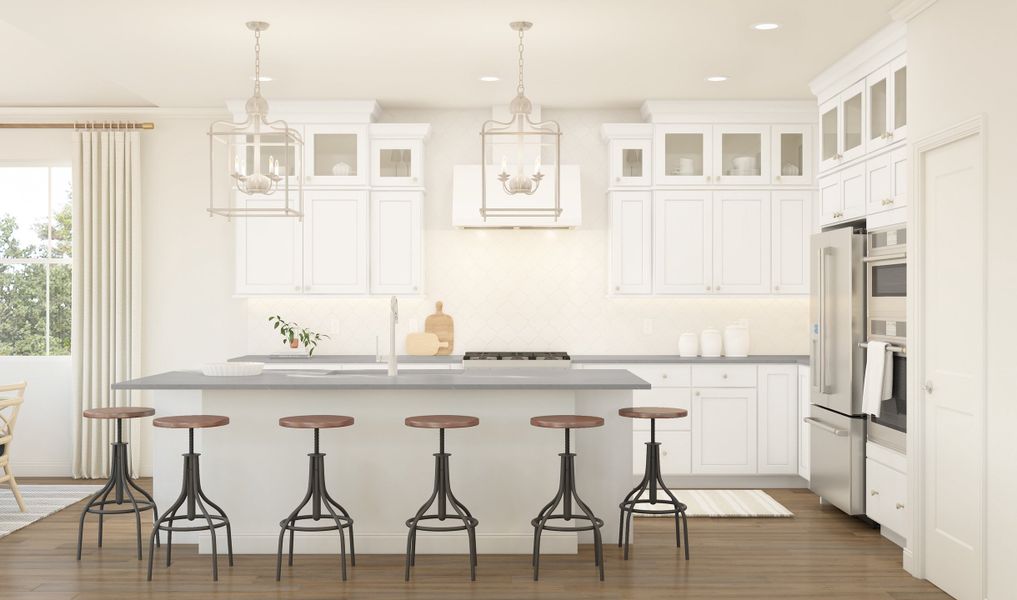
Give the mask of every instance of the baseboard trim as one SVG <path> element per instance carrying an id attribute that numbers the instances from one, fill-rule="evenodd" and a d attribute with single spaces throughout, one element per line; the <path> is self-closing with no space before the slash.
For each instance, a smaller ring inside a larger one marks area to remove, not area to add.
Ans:
<path id="1" fill-rule="evenodd" d="M 678 489 L 747 489 L 788 488 L 793 489 L 808 488 L 808 482 L 803 478 L 797 475 L 669 475 L 665 475 L 664 479 L 668 486 Z M 640 477 L 635 479 L 637 484 Z"/>
<path id="2" fill-rule="evenodd" d="M 508 533 L 502 534 L 492 533 L 482 534 L 477 532 L 477 551 L 481 554 L 531 554 L 533 546 L 532 534 Z M 417 552 L 421 554 L 467 554 L 467 539 L 464 531 L 453 534 L 429 534 L 425 532 L 417 536 Z M 356 534 L 356 550 L 358 554 L 405 554 L 407 534 Z M 327 533 L 297 532 L 294 554 L 334 554 L 339 552 L 338 535 L 334 532 Z M 239 554 L 275 554 L 278 548 L 279 533 L 233 534 L 234 553 Z M 577 534 L 572 533 L 544 532 L 541 537 L 541 554 L 576 554 L 578 550 Z M 198 553 L 209 554 L 211 550 L 210 536 L 206 533 L 175 534 L 174 543 L 193 543 L 197 535 Z M 217 552 L 225 552 L 225 532 L 220 532 L 217 538 Z M 347 552 L 350 540 L 347 536 Z"/>
<path id="3" fill-rule="evenodd" d="M 58 460 L 26 460 L 15 456 L 11 466 L 16 478 L 37 477 L 72 477 L 72 469 L 70 464 L 64 461 Z"/>
<path id="4" fill-rule="evenodd" d="M 902 554 L 902 565 L 903 569 L 914 577 L 919 577 L 915 574 L 914 566 L 915 568 L 914 558 L 914 554 L 910 548 L 904 548 Z"/>

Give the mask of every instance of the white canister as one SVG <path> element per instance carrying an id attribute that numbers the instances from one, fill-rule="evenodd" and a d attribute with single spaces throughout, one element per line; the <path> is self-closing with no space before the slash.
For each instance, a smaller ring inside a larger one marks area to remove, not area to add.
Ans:
<path id="1" fill-rule="evenodd" d="M 747 357 L 749 353 L 750 338 L 748 328 L 745 324 L 740 323 L 727 326 L 724 333 L 724 344 L 725 356 L 732 357 Z"/>
<path id="2" fill-rule="evenodd" d="M 699 337 L 695 333 L 685 332 L 680 335 L 678 343 L 678 353 L 680 357 L 694 357 L 698 356 L 699 348 Z"/>
<path id="3" fill-rule="evenodd" d="M 706 357 L 719 357 L 722 355 L 723 343 L 721 332 L 715 329 L 706 329 L 701 332 L 700 341 L 700 346 L 701 356 Z"/>

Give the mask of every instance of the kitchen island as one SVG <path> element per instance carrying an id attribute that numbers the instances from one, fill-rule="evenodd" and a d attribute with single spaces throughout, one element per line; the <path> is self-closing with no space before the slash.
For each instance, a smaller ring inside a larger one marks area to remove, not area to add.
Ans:
<path id="1" fill-rule="evenodd" d="M 407 533 L 405 522 L 428 497 L 433 486 L 434 453 L 438 448 L 438 433 L 404 426 L 405 417 L 423 414 L 462 414 L 479 417 L 479 427 L 447 431 L 453 491 L 481 522 L 476 530 L 479 553 L 529 553 L 532 549 L 532 517 L 553 497 L 558 485 L 562 432 L 532 427 L 529 418 L 547 414 L 587 414 L 605 417 L 604 427 L 572 432 L 579 493 L 604 522 L 605 541 L 614 539 L 618 525 L 618 504 L 632 485 L 632 432 L 630 420 L 618 417 L 617 408 L 632 405 L 632 390 L 649 389 L 650 384 L 626 370 L 521 369 L 420 371 L 404 366 L 395 377 L 369 370 L 271 370 L 254 377 L 207 377 L 196 371 L 175 371 L 114 384 L 114 389 L 153 390 L 153 405 L 158 415 L 221 414 L 232 419 L 227 427 L 196 431 L 196 451 L 203 453 L 201 481 L 207 494 L 226 511 L 232 522 L 236 553 L 275 553 L 280 523 L 300 501 L 307 486 L 307 455 L 312 449 L 312 432 L 278 427 L 279 417 L 306 414 L 344 414 L 357 419 L 352 427 L 321 431 L 329 491 L 354 517 L 358 553 L 404 553 Z M 168 507 L 179 491 L 187 436 L 182 432 L 155 428 L 152 449 L 154 495 L 160 507 Z M 433 534 L 418 536 L 418 553 L 466 553 L 466 535 Z M 546 532 L 542 537 L 542 550 L 570 554 L 593 536 Z M 296 552 L 333 554 L 338 547 L 336 534 L 298 535 Z M 199 542 L 199 551 L 209 551 L 208 534 L 196 538 L 179 535 L 179 542 Z"/>

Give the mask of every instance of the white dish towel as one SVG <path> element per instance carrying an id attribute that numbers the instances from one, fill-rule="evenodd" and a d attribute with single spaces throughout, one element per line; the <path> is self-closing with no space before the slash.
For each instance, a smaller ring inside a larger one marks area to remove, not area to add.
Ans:
<path id="1" fill-rule="evenodd" d="M 892 394 L 893 382 L 892 355 L 888 348 L 888 344 L 884 342 L 870 341 L 867 345 L 867 356 L 862 395 L 862 412 L 880 417 L 881 402 L 891 398 Z"/>

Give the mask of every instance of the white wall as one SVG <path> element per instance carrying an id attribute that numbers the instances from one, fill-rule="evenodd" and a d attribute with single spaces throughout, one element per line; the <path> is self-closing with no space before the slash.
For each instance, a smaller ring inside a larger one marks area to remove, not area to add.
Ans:
<path id="1" fill-rule="evenodd" d="M 455 318 L 456 350 L 565 350 L 574 354 L 611 353 L 617 354 L 676 353 L 679 333 L 724 326 L 737 319 L 749 319 L 753 354 L 804 354 L 807 350 L 808 298 L 607 298 L 607 152 L 599 132 L 602 123 L 640 121 L 639 110 L 544 110 L 542 117 L 559 120 L 563 129 L 562 162 L 582 165 L 583 225 L 575 230 L 461 230 L 451 227 L 452 167 L 456 164 L 475 164 L 479 157 L 479 130 L 491 110 L 384 110 L 383 122 L 431 122 L 433 131 L 425 150 L 425 279 L 426 298 L 401 301 L 399 340 L 408 332 L 422 330 L 425 317 L 434 311 L 434 300 L 444 300 L 445 310 Z M 381 335 L 382 352 L 387 352 L 387 299 L 315 299 L 278 297 L 247 300 L 248 351 L 256 354 L 276 349 L 281 342 L 267 324 L 267 315 L 277 314 L 333 336 L 319 347 L 321 353 L 374 353 L 376 336 Z"/>
<path id="2" fill-rule="evenodd" d="M 1012 0 L 939 0 L 908 24 L 909 137 L 913 142 L 978 114 L 986 115 L 987 132 L 988 286 L 988 469 L 988 578 L 987 597 L 996 600 L 1015 597 L 1017 574 L 1013 567 L 1017 549 L 1017 515 L 1012 508 L 1017 501 L 1017 471 L 1012 464 L 1017 452 L 1017 437 L 1011 432 L 1017 417 L 1013 380 L 1015 352 L 1013 342 L 1017 333 L 1017 266 L 1017 237 L 1012 233 L 1017 219 L 1017 181 L 1012 174 L 1017 157 L 1013 144 L 1017 136 L 1017 80 L 1013 76 L 1012 62 L 1017 56 L 1017 41 L 1012 30 L 1017 22 L 1017 3 Z"/>

